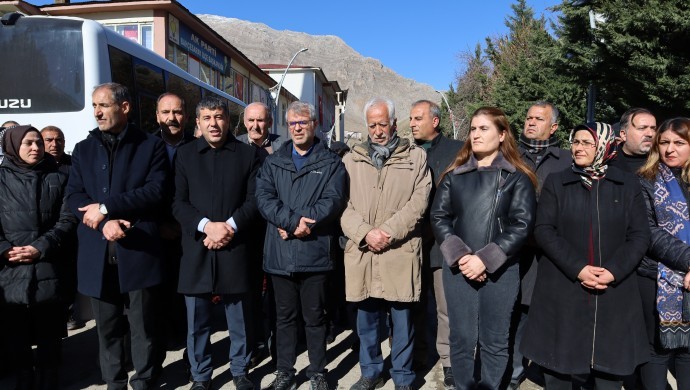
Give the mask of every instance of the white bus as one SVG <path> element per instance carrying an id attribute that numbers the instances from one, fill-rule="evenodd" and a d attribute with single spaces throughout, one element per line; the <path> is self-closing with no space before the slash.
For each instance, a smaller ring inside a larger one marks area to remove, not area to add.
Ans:
<path id="1" fill-rule="evenodd" d="M 158 129 L 155 116 L 156 98 L 166 91 L 181 95 L 186 102 L 188 118 L 194 119 L 196 105 L 202 97 L 211 94 L 227 100 L 231 121 L 231 130 L 237 126 L 245 103 L 195 78 L 157 54 L 94 21 L 71 17 L 23 16 L 16 14 L 4 14 L 0 28 L 0 124 L 12 119 L 22 125 L 30 124 L 39 129 L 49 125 L 57 126 L 65 132 L 67 153 L 71 152 L 75 144 L 87 136 L 88 131 L 96 127 L 92 109 L 91 94 L 95 86 L 105 82 L 115 82 L 128 86 L 132 99 L 132 111 L 129 118 L 143 130 L 152 132 Z M 188 119 L 186 131 L 193 131 L 194 121 Z"/>

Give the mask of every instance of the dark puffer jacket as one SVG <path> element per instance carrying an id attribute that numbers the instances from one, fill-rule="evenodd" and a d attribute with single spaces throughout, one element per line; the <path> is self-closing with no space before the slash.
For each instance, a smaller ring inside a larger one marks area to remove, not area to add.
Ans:
<path id="1" fill-rule="evenodd" d="M 646 205 L 647 217 L 651 232 L 650 244 L 646 255 L 638 266 L 637 273 L 642 276 L 657 280 L 658 260 L 670 268 L 677 271 L 686 272 L 690 269 L 690 246 L 686 244 L 681 240 L 670 234 L 659 226 L 654 206 L 654 182 L 640 177 L 642 192 Z"/>
<path id="2" fill-rule="evenodd" d="M 333 269 L 334 251 L 338 248 L 339 220 L 347 201 L 347 174 L 340 158 L 316 138 L 312 151 L 301 171 L 297 171 L 292 159 L 293 142 L 287 142 L 275 153 L 267 157 L 260 170 L 256 180 L 256 197 L 259 210 L 268 223 L 266 231 L 264 251 L 264 270 L 270 274 L 287 275 L 297 272 L 325 272 Z M 283 240 L 277 230 L 277 226 L 289 232 L 294 232 L 302 216 L 316 220 L 311 229 L 311 234 L 302 238 L 291 237 L 287 240 Z"/>
<path id="3" fill-rule="evenodd" d="M 63 246 L 74 233 L 78 221 L 65 205 L 63 201 L 67 175 L 58 171 L 58 167 L 54 160 L 46 155 L 45 159 L 37 169 L 29 171 L 21 170 L 6 158 L 0 166 L 0 245 L 0 254 L 16 246 L 32 245 L 40 252 L 40 258 L 29 264 L 13 265 L 3 256 L 0 262 L 0 298 L 2 303 L 29 304 L 61 300 L 62 287 L 61 282 L 64 258 Z"/>

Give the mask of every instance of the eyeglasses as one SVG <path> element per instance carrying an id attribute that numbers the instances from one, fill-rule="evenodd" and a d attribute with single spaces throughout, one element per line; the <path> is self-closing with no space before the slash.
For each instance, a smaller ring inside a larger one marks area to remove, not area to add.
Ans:
<path id="1" fill-rule="evenodd" d="M 301 121 L 292 121 L 288 122 L 289 129 L 290 128 L 295 128 L 298 124 L 302 127 L 306 127 L 311 121 L 312 120 L 303 120 Z"/>
<path id="2" fill-rule="evenodd" d="M 585 140 L 584 140 L 573 139 L 575 140 L 570 141 L 571 147 L 574 148 L 578 146 L 581 146 L 586 149 L 590 149 L 595 147 L 597 145 L 593 142 Z"/>
<path id="3" fill-rule="evenodd" d="M 55 141 L 57 143 L 63 143 L 64 141 L 64 139 L 63 138 L 53 137 L 45 137 L 43 141 L 47 143 Z"/>

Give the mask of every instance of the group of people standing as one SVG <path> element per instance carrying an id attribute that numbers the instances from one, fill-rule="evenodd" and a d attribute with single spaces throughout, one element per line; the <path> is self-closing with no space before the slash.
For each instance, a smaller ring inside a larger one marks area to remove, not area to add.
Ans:
<path id="1" fill-rule="evenodd" d="M 580 124 L 569 133 L 570 152 L 558 146 L 558 109 L 549 102 L 537 102 L 528 109 L 522 134 L 515 140 L 505 114 L 496 107 L 481 107 L 473 113 L 466 142 L 451 140 L 440 134 L 440 107 L 426 99 L 414 103 L 409 111 L 413 141 L 398 136 L 395 104 L 386 98 L 373 98 L 363 108 L 368 138 L 342 157 L 315 135 L 317 115 L 311 103 L 291 102 L 286 112 L 290 140 L 270 134 L 273 117 L 264 103 L 251 103 L 242 116 L 248 134 L 235 138 L 231 133 L 230 113 L 224 100 L 208 96 L 195 105 L 199 139 L 185 135 L 186 107 L 183 99 L 169 92 L 158 97 L 156 116 L 161 127 L 150 135 L 127 121 L 132 102 L 126 87 L 110 83 L 97 86 L 92 95 L 97 128 L 75 147 L 66 170 L 46 149 L 43 136 L 33 126 L 10 126 L 1 138 L 5 157 L 0 167 L 0 291 L 5 341 L 12 351 L 18 389 L 59 387 L 60 339 L 65 333 L 64 301 L 70 254 L 76 247 L 78 291 L 90 298 L 98 335 L 100 370 L 109 390 L 154 388 L 160 376 L 167 327 L 183 317 L 192 390 L 210 389 L 213 370 L 210 346 L 213 306 L 223 306 L 230 339 L 230 369 L 236 389 L 253 390 L 248 374 L 256 355 L 270 349 L 276 366 L 275 390 L 294 390 L 297 386 L 295 364 L 300 331 L 304 332 L 310 365 L 306 370 L 311 390 L 328 390 L 326 350 L 329 280 L 342 257 L 345 299 L 356 304 L 361 376 L 351 390 L 374 390 L 385 382 L 381 340 L 391 337 L 391 378 L 397 390 L 412 389 L 416 378 L 414 363 L 426 365 L 424 316 L 427 297 L 435 297 L 437 320 L 436 350 L 442 363 L 445 389 L 517 388 L 524 379 L 528 361 L 540 367 L 547 389 L 569 389 L 589 381 L 597 388 L 621 388 L 623 380 L 635 384 L 635 371 L 644 389 L 664 389 L 667 369 L 673 366 L 679 389 L 690 389 L 690 295 L 689 198 L 690 118 L 667 119 L 657 130 L 655 117 L 645 109 L 633 109 L 622 116 L 619 147 L 613 127 L 603 123 Z M 129 339 L 134 375 L 128 378 L 126 345 Z M 38 344 L 36 361 L 32 355 L 31 344 Z M 261 309 L 266 293 L 271 303 Z"/>

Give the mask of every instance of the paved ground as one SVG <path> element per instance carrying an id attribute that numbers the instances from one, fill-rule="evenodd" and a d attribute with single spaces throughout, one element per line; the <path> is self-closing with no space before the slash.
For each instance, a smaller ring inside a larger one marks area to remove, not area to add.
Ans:
<path id="1" fill-rule="evenodd" d="M 89 321 L 84 329 L 69 332 L 69 337 L 63 342 L 63 366 L 61 372 L 61 390 L 92 389 L 105 390 L 106 386 L 101 380 L 97 360 L 97 341 L 94 321 Z M 330 363 L 327 367 L 329 371 L 327 376 L 330 389 L 349 389 L 360 376 L 357 353 L 351 349 L 351 332 L 341 332 L 333 343 L 328 346 L 327 358 Z M 227 331 L 218 331 L 212 335 L 214 367 L 218 367 L 214 371 L 212 389 L 234 389 L 228 365 L 228 342 Z M 167 352 L 160 389 L 188 389 L 189 385 L 182 357 L 182 349 Z M 437 361 L 434 367 L 419 373 L 414 388 L 427 390 L 442 389 L 442 368 Z M 273 369 L 267 359 L 250 372 L 250 378 L 258 389 L 267 389 L 274 378 Z M 309 382 L 304 374 L 308 361 L 306 352 L 302 351 L 297 362 L 298 378 L 298 390 L 309 390 Z M 543 388 L 528 380 L 521 385 L 520 390 L 538 390 Z M 11 378 L 0 378 L 0 390 L 12 389 Z M 383 341 L 382 347 L 384 358 L 389 355 L 388 341 Z M 382 390 L 394 390 L 394 385 L 388 378 Z M 669 374 L 670 389 L 677 389 L 674 378 Z M 386 372 L 390 368 L 387 360 Z"/>
<path id="2" fill-rule="evenodd" d="M 61 372 L 61 389 L 107 389 L 100 378 L 100 373 L 97 363 L 97 341 L 94 321 L 88 321 L 87 327 L 70 333 L 63 345 L 63 366 Z M 357 353 L 351 349 L 350 332 L 341 332 L 333 343 L 329 345 L 327 356 L 329 362 L 327 378 L 332 389 L 348 389 L 360 376 Z M 235 389 L 229 371 L 227 352 L 228 348 L 227 331 L 218 331 L 212 337 L 215 368 L 213 378 L 213 389 Z M 189 387 L 182 358 L 182 349 L 168 352 L 164 365 L 163 379 L 160 389 L 185 389 Z M 437 363 L 434 367 L 419 374 L 415 387 L 419 389 L 443 389 L 441 365 Z M 273 371 L 267 359 L 250 372 L 250 379 L 262 389 L 267 388 L 274 378 Z M 297 365 L 299 390 L 309 389 L 309 383 L 305 375 L 305 370 L 308 363 L 306 351 L 299 355 Z M 0 389 L 11 389 L 11 380 L 3 377 L 0 381 Z M 522 390 L 535 390 L 541 388 L 529 382 L 522 385 Z M 393 390 L 394 386 L 390 378 L 385 384 L 382 390 Z M 389 353 L 388 342 L 382 342 L 382 348 L 386 357 Z"/>

